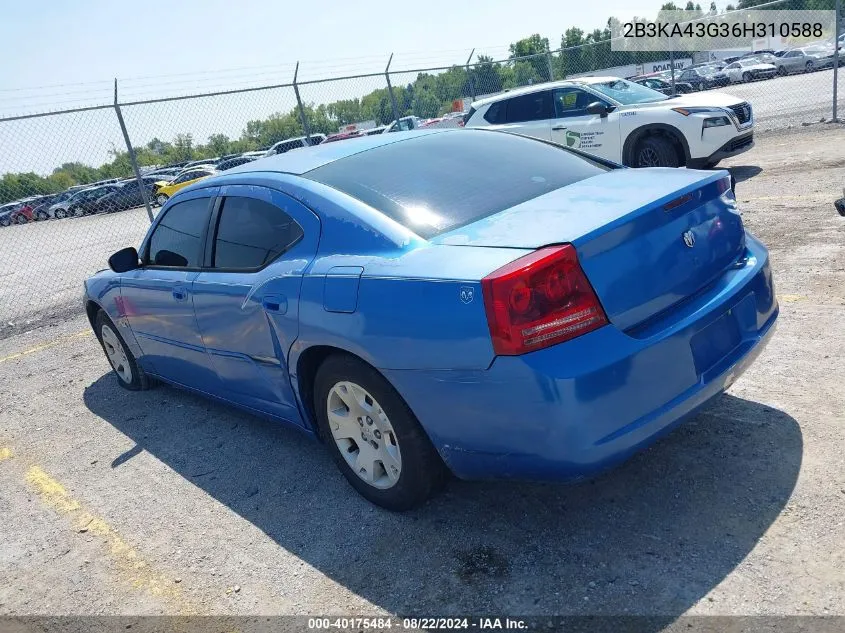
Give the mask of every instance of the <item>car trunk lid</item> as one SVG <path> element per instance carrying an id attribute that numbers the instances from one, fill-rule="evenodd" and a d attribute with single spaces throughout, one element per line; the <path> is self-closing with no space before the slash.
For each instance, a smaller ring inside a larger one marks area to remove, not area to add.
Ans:
<path id="1" fill-rule="evenodd" d="M 729 175 L 723 171 L 706 172 L 682 169 L 656 168 L 647 170 L 619 169 L 566 186 L 432 239 L 436 243 L 482 247 L 507 247 L 519 249 L 534 249 L 551 244 L 570 243 L 576 247 L 580 263 L 612 323 L 621 329 L 631 328 L 702 290 L 736 262 L 744 250 L 744 230 L 731 193 L 726 191 Z"/>

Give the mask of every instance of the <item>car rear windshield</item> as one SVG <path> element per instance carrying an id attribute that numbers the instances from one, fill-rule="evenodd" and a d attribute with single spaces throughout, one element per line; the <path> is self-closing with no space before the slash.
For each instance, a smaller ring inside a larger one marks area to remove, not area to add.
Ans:
<path id="1" fill-rule="evenodd" d="M 499 212 L 559 188 L 605 172 L 612 168 L 559 146 L 510 133 L 476 130 L 452 130 L 439 133 L 410 137 L 405 140 L 382 146 L 329 163 L 306 173 L 306 177 L 344 192 L 378 210 L 420 236 L 427 239 Z"/>

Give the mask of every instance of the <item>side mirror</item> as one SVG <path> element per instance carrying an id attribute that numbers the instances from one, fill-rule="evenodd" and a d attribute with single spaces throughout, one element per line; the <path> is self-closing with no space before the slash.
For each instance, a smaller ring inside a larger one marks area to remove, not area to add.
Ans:
<path id="1" fill-rule="evenodd" d="M 610 110 L 604 103 L 596 101 L 589 104 L 586 109 L 588 114 L 599 115 L 602 117 L 606 117 Z"/>
<path id="2" fill-rule="evenodd" d="M 128 247 L 118 251 L 109 257 L 108 262 L 109 267 L 116 273 L 121 273 L 133 270 L 139 268 L 139 257 L 137 251 L 134 247 Z"/>

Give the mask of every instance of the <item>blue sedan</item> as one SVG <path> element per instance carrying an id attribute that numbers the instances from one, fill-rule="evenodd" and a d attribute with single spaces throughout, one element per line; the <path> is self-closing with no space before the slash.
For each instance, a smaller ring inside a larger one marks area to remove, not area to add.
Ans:
<path id="1" fill-rule="evenodd" d="M 402 134 L 378 135 L 303 149 L 253 162 L 192 185 L 166 203 L 140 246 L 114 253 L 107 269 L 86 280 L 84 308 L 121 385 L 137 391 L 161 380 L 286 423 L 324 442 L 350 484 L 372 502 L 394 510 L 412 508 L 437 491 L 451 473 L 462 478 L 577 479 L 615 464 L 653 441 L 725 389 L 749 366 L 771 336 L 778 311 L 766 248 L 743 228 L 727 172 L 677 169 L 626 169 L 550 143 L 495 131 L 446 129 Z"/>

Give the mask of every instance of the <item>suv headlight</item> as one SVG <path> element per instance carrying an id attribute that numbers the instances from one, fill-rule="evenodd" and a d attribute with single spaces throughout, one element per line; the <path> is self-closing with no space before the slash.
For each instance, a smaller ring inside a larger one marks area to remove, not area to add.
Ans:
<path id="1" fill-rule="evenodd" d="M 724 126 L 731 125 L 731 122 L 727 116 L 719 116 L 715 117 L 709 117 L 703 120 L 703 127 L 706 128 L 719 127 Z"/>

